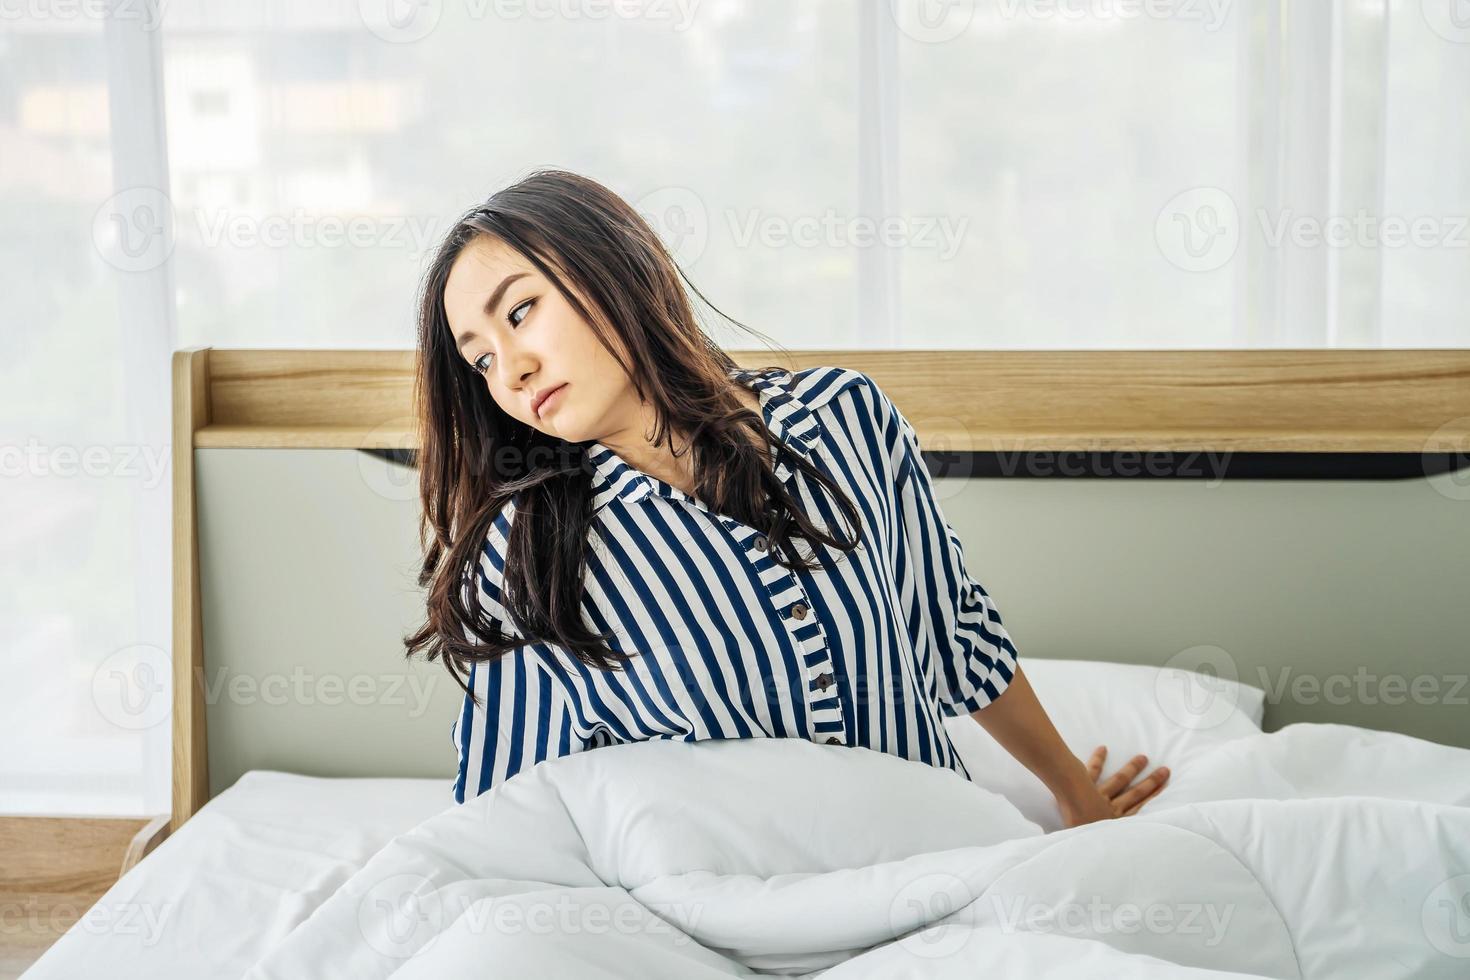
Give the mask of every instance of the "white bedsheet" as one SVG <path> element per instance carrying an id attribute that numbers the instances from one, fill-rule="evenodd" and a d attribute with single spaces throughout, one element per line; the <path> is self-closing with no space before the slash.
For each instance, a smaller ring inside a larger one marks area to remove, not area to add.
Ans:
<path id="1" fill-rule="evenodd" d="M 106 977 L 110 980 L 196 980 L 238 976 L 293 929 L 391 839 L 453 803 L 448 779 L 321 778 L 255 769 L 213 799 L 104 894 L 90 911 L 22 976 L 32 978 Z"/>

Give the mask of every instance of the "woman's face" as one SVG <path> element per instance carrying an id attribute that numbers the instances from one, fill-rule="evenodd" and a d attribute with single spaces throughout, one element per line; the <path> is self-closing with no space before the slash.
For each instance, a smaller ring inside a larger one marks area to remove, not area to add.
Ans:
<path id="1" fill-rule="evenodd" d="M 482 234 L 464 248 L 450 269 L 444 292 L 444 304 L 453 340 L 461 356 L 483 376 L 493 400 L 509 415 L 538 430 L 570 442 L 619 439 L 643 424 L 637 396 L 622 365 L 602 344 L 590 326 L 534 266 L 502 242 Z M 532 407 L 537 394 L 562 385 L 566 386 L 536 412 Z"/>

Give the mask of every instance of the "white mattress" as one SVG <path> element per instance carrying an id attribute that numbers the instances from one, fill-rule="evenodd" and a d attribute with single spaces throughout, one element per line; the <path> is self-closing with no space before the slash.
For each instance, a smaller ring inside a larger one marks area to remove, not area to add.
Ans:
<path id="1" fill-rule="evenodd" d="M 104 894 L 90 911 L 22 976 L 29 980 L 107 975 L 111 980 L 238 977 L 312 912 L 390 839 L 454 804 L 448 779 L 324 778 L 255 769 L 218 795 Z"/>

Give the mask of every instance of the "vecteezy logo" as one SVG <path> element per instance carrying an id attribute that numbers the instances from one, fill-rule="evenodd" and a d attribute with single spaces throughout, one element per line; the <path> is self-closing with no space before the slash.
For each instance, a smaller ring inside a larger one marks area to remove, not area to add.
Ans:
<path id="1" fill-rule="evenodd" d="M 358 0 L 359 15 L 366 28 L 376 36 L 391 43 L 410 43 L 423 39 L 435 29 L 442 14 L 442 0 Z"/>
<path id="2" fill-rule="evenodd" d="M 663 187 L 641 196 L 633 205 L 658 235 L 677 263 L 686 268 L 694 264 L 703 253 L 708 243 L 709 225 L 707 210 L 700 196 L 686 187 Z"/>
<path id="3" fill-rule="evenodd" d="M 391 876 L 376 883 L 363 893 L 358 904 L 358 922 L 360 933 L 369 946 L 380 955 L 400 959 L 408 959 L 426 951 L 436 940 L 447 923 L 442 895 L 428 878 L 409 873 Z"/>
<path id="4" fill-rule="evenodd" d="M 890 11 L 896 25 L 901 32 L 912 39 L 924 43 L 942 43 L 959 36 L 968 28 L 975 14 L 975 0 L 890 0 Z"/>
<path id="5" fill-rule="evenodd" d="M 1161 209 L 1155 223 L 1155 238 L 1161 253 L 1170 263 L 1183 270 L 1193 272 L 1213 271 L 1227 265 L 1237 249 L 1240 236 L 1240 225 L 1238 209 L 1229 194 L 1217 187 L 1197 187 L 1178 194 Z"/>
<path id="6" fill-rule="evenodd" d="M 1470 416 L 1464 416 L 1452 420 L 1439 427 L 1426 441 L 1421 451 L 1422 468 L 1426 476 L 1431 476 L 1430 485 L 1445 498 L 1456 500 L 1470 500 Z M 1431 465 L 1439 454 L 1449 454 L 1452 458 L 1452 469 L 1442 480 L 1437 477 L 1438 470 Z"/>
<path id="7" fill-rule="evenodd" d="M 161 190 L 151 187 L 134 187 L 118 192 L 104 202 L 94 215 L 92 230 L 94 246 L 107 264 L 126 272 L 143 272 L 159 267 L 167 260 L 174 247 L 175 214 L 169 198 Z"/>
<path id="8" fill-rule="evenodd" d="M 412 501 L 419 496 L 419 474 L 416 467 L 384 458 L 369 452 L 359 451 L 355 455 L 360 475 L 367 486 L 378 496 L 391 501 Z M 410 416 L 401 416 L 386 421 L 374 428 L 362 441 L 362 448 L 394 449 L 403 454 L 417 448 L 416 419 Z"/>
<path id="9" fill-rule="evenodd" d="M 1420 0 L 1419 4 L 1422 17 L 1434 33 L 1447 40 L 1457 43 L 1470 43 L 1470 0 Z"/>
<path id="10" fill-rule="evenodd" d="M 1470 958 L 1470 873 L 1448 879 L 1432 889 L 1421 906 L 1421 923 L 1425 936 L 1436 949 L 1448 956 L 1459 958 Z"/>
<path id="11" fill-rule="evenodd" d="M 105 658 L 94 671 L 92 681 L 92 696 L 99 713 L 117 727 L 132 731 L 140 731 L 153 727 L 171 715 L 171 663 L 163 650 L 145 643 L 117 651 Z"/>
<path id="12" fill-rule="evenodd" d="M 943 872 L 931 872 L 919 876 L 903 885 L 891 899 L 889 913 L 889 928 L 896 933 L 908 933 L 897 940 L 898 944 L 912 955 L 927 959 L 947 958 L 959 952 L 976 933 L 968 922 L 948 921 L 952 915 L 965 909 L 975 901 L 976 896 L 966 881 L 955 875 Z"/>
<path id="13" fill-rule="evenodd" d="M 1207 730 L 1223 724 L 1236 710 L 1238 695 L 1238 671 L 1233 657 L 1221 647 L 1210 645 L 1198 645 L 1176 653 L 1165 662 L 1155 678 L 1155 696 L 1160 709 L 1169 719 L 1183 728 L 1194 730 Z M 1177 689 L 1179 696 L 1171 696 Z"/>

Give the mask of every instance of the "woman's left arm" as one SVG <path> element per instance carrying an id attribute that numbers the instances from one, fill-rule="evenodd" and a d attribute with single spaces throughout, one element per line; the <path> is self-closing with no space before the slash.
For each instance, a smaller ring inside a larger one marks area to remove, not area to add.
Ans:
<path id="1" fill-rule="evenodd" d="M 936 680 L 939 699 L 952 709 L 966 708 L 996 741 L 1040 779 L 1055 796 L 1067 827 L 1135 812 L 1166 782 L 1169 772 L 1161 767 L 1135 786 L 1129 785 L 1148 760 L 1138 755 L 1101 785 L 1097 782 L 1107 750 L 1100 746 L 1085 765 L 1069 750 L 1035 696 L 1000 617 L 984 588 L 968 574 L 960 539 L 942 513 L 913 426 L 887 395 L 869 378 L 877 409 L 875 420 L 884 436 L 897 483 L 900 518 L 908 539 L 919 593 L 926 600 L 920 607 L 938 648 Z"/>
<path id="2" fill-rule="evenodd" d="M 1129 785 L 1146 764 L 1146 757 L 1139 754 L 1101 785 L 1097 782 L 1106 753 L 1105 747 L 1099 745 L 1086 765 L 1073 754 L 1053 726 L 1018 662 L 1013 678 L 998 698 L 970 715 L 1004 748 L 1045 784 L 1056 799 L 1066 828 L 1098 820 L 1133 814 L 1163 788 L 1170 771 L 1161 766 L 1135 785 Z"/>

